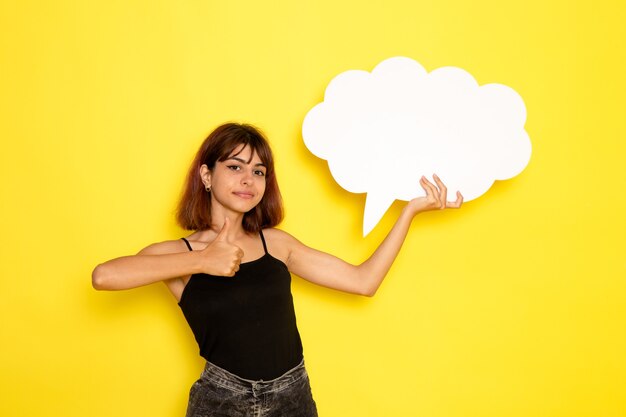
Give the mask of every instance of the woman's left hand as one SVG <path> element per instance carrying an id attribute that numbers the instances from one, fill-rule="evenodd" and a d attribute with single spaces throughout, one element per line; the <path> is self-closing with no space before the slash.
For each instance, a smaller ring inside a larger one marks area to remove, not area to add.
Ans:
<path id="1" fill-rule="evenodd" d="M 456 191 L 457 199 L 453 202 L 447 201 L 447 188 L 438 176 L 434 173 L 433 177 L 436 184 L 431 183 L 426 177 L 422 176 L 420 180 L 420 184 L 426 193 L 426 196 L 414 198 L 407 204 L 407 209 L 412 211 L 414 216 L 415 215 L 422 212 L 433 210 L 442 210 L 448 208 L 460 208 L 463 202 L 463 197 L 460 192 Z"/>

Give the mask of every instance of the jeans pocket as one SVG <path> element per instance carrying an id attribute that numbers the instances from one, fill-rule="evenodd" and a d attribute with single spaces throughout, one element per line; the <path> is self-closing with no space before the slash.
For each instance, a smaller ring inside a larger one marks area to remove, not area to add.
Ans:
<path id="1" fill-rule="evenodd" d="M 211 416 L 236 417 L 248 415 L 246 411 L 250 406 L 250 402 L 245 393 L 230 389 L 223 386 L 210 380 L 201 378 L 193 384 L 191 388 L 186 417 L 207 417 Z"/>
<path id="2" fill-rule="evenodd" d="M 273 392 L 271 396 L 269 396 L 267 405 L 269 410 L 268 417 L 288 416 L 293 417 L 317 417 L 317 412 L 316 405 L 313 398 L 308 376 L 305 374 L 287 387 L 278 391 Z"/>

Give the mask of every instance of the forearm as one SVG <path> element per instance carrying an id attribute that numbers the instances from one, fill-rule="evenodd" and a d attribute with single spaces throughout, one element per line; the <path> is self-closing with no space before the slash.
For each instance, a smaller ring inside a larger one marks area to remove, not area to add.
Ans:
<path id="1" fill-rule="evenodd" d="M 453 202 L 446 202 L 446 188 L 439 178 L 434 176 L 439 189 L 424 177 L 419 181 L 427 196 L 412 199 L 404 208 L 398 219 L 384 240 L 366 261 L 357 266 L 348 263 L 332 255 L 307 247 L 289 235 L 284 242 L 290 249 L 287 265 L 291 271 L 314 283 L 342 291 L 369 296 L 373 296 L 381 284 L 397 256 L 405 239 L 412 221 L 416 214 L 426 211 L 460 207 L 464 197 L 457 191 L 457 200 Z"/>
<path id="2" fill-rule="evenodd" d="M 401 248 L 406 237 L 414 215 L 406 206 L 398 219 L 386 237 L 371 256 L 364 262 L 357 267 L 359 278 L 362 282 L 363 289 L 363 293 L 369 296 L 373 296 L 381 284 L 396 258 Z"/>
<path id="3" fill-rule="evenodd" d="M 201 271 L 201 260 L 196 252 L 182 252 L 169 254 L 149 255 L 142 254 L 117 258 L 103 263 L 97 266 L 92 273 L 92 283 L 94 288 L 100 290 L 120 290 L 134 288 L 169 279 L 190 275 Z"/>

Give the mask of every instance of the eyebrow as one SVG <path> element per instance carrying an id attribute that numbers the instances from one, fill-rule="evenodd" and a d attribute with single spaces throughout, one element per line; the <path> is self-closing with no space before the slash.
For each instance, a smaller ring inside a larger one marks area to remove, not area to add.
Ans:
<path id="1" fill-rule="evenodd" d="M 239 158 L 235 156 L 229 158 L 226 160 L 234 160 L 240 162 L 244 164 L 249 164 L 250 162 L 251 161 L 246 161 L 241 158 Z M 265 164 L 261 162 L 254 165 L 257 166 L 262 166 L 266 168 L 267 168 Z"/>

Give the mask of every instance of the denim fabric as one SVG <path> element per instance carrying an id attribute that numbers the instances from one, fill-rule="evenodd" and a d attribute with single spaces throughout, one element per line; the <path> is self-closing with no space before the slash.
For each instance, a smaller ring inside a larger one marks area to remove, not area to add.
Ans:
<path id="1" fill-rule="evenodd" d="M 191 389 L 186 417 L 207 417 L 211 416 L 232 417 L 317 417 L 316 405 L 312 397 L 308 375 L 304 367 L 304 362 L 277 378 L 269 381 L 254 381 L 241 378 L 211 363 L 207 362 L 206 366 L 199 380 L 194 383 Z"/>

